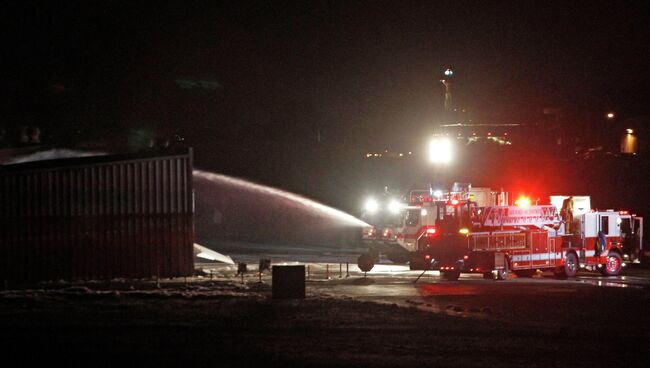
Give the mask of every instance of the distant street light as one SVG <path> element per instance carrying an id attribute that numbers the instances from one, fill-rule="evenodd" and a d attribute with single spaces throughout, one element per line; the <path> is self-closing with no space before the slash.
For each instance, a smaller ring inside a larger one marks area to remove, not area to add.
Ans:
<path id="1" fill-rule="evenodd" d="M 447 164 L 451 162 L 452 156 L 452 146 L 451 141 L 447 138 L 437 137 L 432 140 L 429 145 L 429 159 L 432 163 L 437 164 Z"/>
<path id="2" fill-rule="evenodd" d="M 628 128 L 621 142 L 621 153 L 631 154 L 636 155 L 638 148 L 638 143 L 637 138 L 634 134 L 634 129 Z"/>
<path id="3" fill-rule="evenodd" d="M 615 118 L 615 114 L 612 112 L 610 112 L 606 114 L 607 119 L 611 119 L 610 120 Z"/>

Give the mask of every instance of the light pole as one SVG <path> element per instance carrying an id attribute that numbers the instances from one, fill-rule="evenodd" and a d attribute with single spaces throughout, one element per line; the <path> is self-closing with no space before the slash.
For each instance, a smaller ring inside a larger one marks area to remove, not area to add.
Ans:
<path id="1" fill-rule="evenodd" d="M 453 70 L 447 68 L 444 73 L 445 78 L 439 81 L 444 85 L 445 89 L 445 93 L 444 108 L 446 112 L 452 111 L 452 100 L 451 87 L 452 81 L 454 74 Z"/>

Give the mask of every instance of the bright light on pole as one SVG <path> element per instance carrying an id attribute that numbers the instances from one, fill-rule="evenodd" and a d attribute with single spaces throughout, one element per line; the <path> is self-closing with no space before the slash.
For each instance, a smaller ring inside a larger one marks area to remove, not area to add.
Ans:
<path id="1" fill-rule="evenodd" d="M 447 138 L 439 137 L 432 140 L 429 145 L 429 159 L 432 163 L 437 164 L 447 164 L 451 162 L 452 154 L 452 146 L 451 141 Z"/>
<path id="2" fill-rule="evenodd" d="M 613 119 L 615 118 L 615 114 L 612 112 L 608 112 L 610 113 L 607 113 L 606 117 L 609 119 Z"/>
<path id="3" fill-rule="evenodd" d="M 370 199 L 367 199 L 364 205 L 364 208 L 366 212 L 371 213 L 371 214 L 376 212 L 378 210 L 379 206 L 378 202 L 374 199 L 372 198 L 368 198 Z"/>

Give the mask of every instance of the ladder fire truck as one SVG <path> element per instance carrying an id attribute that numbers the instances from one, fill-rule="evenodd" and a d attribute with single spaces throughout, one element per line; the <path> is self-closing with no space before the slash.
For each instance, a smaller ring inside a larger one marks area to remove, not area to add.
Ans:
<path id="1" fill-rule="evenodd" d="M 611 276 L 618 275 L 627 262 L 633 262 L 643 250 L 642 242 L 643 230 L 642 218 L 626 211 L 592 210 L 589 196 L 552 196 L 549 204 L 542 205 L 532 204 L 527 198 L 521 198 L 514 204 L 509 203 L 507 192 L 494 192 L 487 188 L 473 188 L 468 184 L 455 183 L 452 191 L 430 195 L 428 191 L 412 191 L 403 212 L 403 221 L 397 232 L 393 247 L 409 254 L 410 269 L 429 270 L 439 270 L 443 278 L 456 281 L 462 273 L 478 273 L 487 278 L 506 279 L 511 271 L 519 277 L 531 276 L 538 270 L 552 270 L 557 277 L 574 277 L 580 269 L 599 271 L 604 275 Z M 367 267 L 368 257 L 361 256 L 359 262 Z"/>

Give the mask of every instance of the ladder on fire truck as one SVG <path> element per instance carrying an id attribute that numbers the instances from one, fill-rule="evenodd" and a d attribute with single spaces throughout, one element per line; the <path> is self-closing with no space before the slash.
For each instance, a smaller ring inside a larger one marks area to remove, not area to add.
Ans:
<path id="1" fill-rule="evenodd" d="M 560 222 L 555 206 L 549 205 L 543 205 L 539 206 L 530 206 L 526 207 L 510 206 L 496 206 L 486 207 L 480 215 L 478 225 L 483 229 L 489 228 L 491 229 L 516 228 L 528 226 L 533 226 L 541 229 L 547 226 L 554 226 Z"/>

